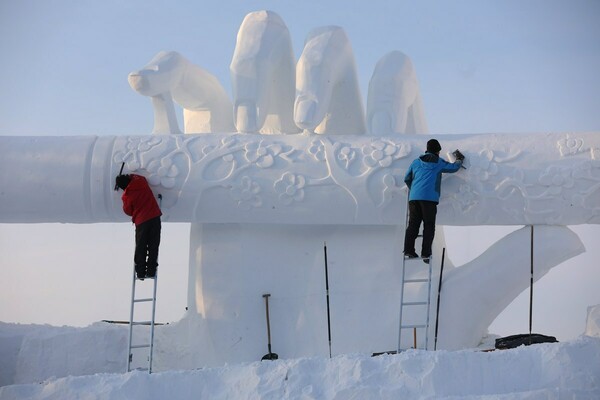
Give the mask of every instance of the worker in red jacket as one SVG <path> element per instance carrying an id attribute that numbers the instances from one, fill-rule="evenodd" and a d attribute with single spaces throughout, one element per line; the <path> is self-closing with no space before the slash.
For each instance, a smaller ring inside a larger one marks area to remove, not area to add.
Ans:
<path id="1" fill-rule="evenodd" d="M 158 264 L 158 251 L 160 242 L 161 224 L 161 211 L 149 186 L 146 179 L 142 176 L 134 174 L 125 175 L 121 174 L 116 177 L 116 187 L 125 191 L 122 196 L 123 206 L 123 211 L 128 215 L 132 217 L 132 221 L 136 227 L 136 245 L 134 258 L 135 268 L 138 279 L 151 278 L 155 277 Z"/>

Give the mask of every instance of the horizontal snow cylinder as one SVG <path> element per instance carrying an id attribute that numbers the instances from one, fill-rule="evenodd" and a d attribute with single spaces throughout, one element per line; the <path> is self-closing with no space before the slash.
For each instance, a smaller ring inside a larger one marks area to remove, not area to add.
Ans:
<path id="1" fill-rule="evenodd" d="M 147 177 L 156 195 L 161 194 L 164 220 L 174 222 L 404 225 L 407 191 L 403 179 L 410 163 L 423 152 L 427 141 L 433 136 L 405 135 L 391 137 L 302 135 L 204 134 L 200 135 L 36 137 L 0 137 L 0 223 L 30 223 L 49 222 L 82 223 L 129 221 L 121 210 L 120 192 L 113 191 L 115 177 L 124 161 L 124 173 L 137 173 Z M 437 223 L 444 225 L 511 225 L 534 224 L 564 225 L 600 223 L 600 133 L 557 134 L 479 134 L 434 136 L 442 143 L 442 157 L 448 160 L 456 148 L 466 155 L 465 169 L 453 174 L 444 174 Z"/>

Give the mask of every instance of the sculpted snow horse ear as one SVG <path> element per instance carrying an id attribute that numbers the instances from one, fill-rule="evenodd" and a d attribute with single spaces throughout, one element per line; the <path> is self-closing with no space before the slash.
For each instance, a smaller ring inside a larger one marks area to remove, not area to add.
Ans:
<path id="1" fill-rule="evenodd" d="M 369 84 L 367 108 L 367 122 L 370 135 L 383 136 L 397 134 L 427 134 L 428 130 L 424 113 L 415 69 L 409 57 L 399 51 L 389 53 L 380 59 L 375 68 Z"/>
<path id="2" fill-rule="evenodd" d="M 286 25 L 279 15 L 270 11 L 259 11 L 248 14 L 244 19 L 238 32 L 236 46 L 230 66 L 233 91 L 233 114 L 236 127 L 239 132 L 250 133 L 295 133 L 299 131 L 293 120 L 293 107 L 295 96 L 295 61 L 290 34 Z"/>
<path id="3" fill-rule="evenodd" d="M 302 129 L 319 134 L 366 134 L 366 128 L 363 108 L 352 48 L 347 36 L 342 28 L 335 26 L 328 26 L 315 29 L 307 37 L 303 52 L 296 66 L 296 91 L 297 95 L 294 107 L 294 119 L 297 126 Z"/>
<path id="4" fill-rule="evenodd" d="M 161 51 L 147 64 L 142 69 L 131 72 L 128 77 L 129 83 L 133 90 L 145 96 L 151 97 L 154 110 L 154 134 L 180 133 L 173 104 L 173 100 L 184 109 L 185 133 L 233 132 L 234 128 L 231 116 L 231 102 L 224 89 L 216 77 L 190 62 L 178 53 Z"/>

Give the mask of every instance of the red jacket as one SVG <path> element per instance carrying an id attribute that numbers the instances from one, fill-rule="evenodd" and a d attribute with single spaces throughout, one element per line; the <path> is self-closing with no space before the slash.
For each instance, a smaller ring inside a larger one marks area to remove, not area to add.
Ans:
<path id="1" fill-rule="evenodd" d="M 131 174 L 131 181 L 127 186 L 122 196 L 123 206 L 123 210 L 127 215 L 131 216 L 135 225 L 139 225 L 151 219 L 162 215 L 161 211 L 149 186 L 146 179 L 142 176 Z"/>

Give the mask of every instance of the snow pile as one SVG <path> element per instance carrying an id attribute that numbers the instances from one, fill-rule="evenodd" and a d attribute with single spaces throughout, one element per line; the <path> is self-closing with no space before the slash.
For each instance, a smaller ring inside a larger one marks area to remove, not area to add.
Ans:
<path id="1" fill-rule="evenodd" d="M 0 368 L 3 387 L 0 387 L 0 399 L 121 399 L 125 398 L 154 399 L 221 398 L 302 399 L 380 399 L 397 398 L 426 399 L 430 398 L 533 399 L 563 398 L 600 399 L 600 305 L 589 308 L 586 335 L 570 342 L 534 345 L 505 351 L 482 352 L 477 350 L 437 351 L 410 350 L 397 355 L 370 356 L 357 354 L 337 356 L 331 359 L 320 357 L 263 361 L 184 371 L 166 371 L 149 374 L 142 372 L 121 373 L 125 368 L 126 327 L 98 323 L 86 328 L 12 325 L 0 323 Z M 82 376 L 52 377 L 62 375 L 67 371 Z M 13 378 L 17 381 L 30 383 L 11 384 Z"/>
<path id="2" fill-rule="evenodd" d="M 600 338 L 582 337 L 569 343 L 535 345 L 506 351 L 484 352 L 465 350 L 453 352 L 412 350 L 396 355 L 373 357 L 362 355 L 337 356 L 332 359 L 312 358 L 257 362 L 207 369 L 188 371 L 171 371 L 152 374 L 137 371 L 125 374 L 100 374 L 89 376 L 61 378 L 40 383 L 0 387 L 0 399 L 119 399 L 128 398 L 151 399 L 223 398 L 300 399 L 339 399 L 438 398 L 533 399 L 564 398 L 597 399 L 600 395 Z"/>

